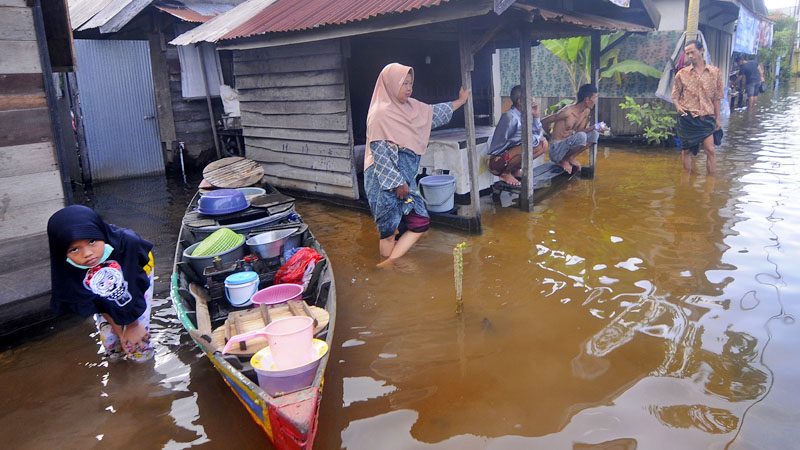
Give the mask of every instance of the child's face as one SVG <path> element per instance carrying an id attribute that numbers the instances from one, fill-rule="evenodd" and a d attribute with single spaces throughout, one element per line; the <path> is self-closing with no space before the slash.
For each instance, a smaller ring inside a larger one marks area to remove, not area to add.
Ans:
<path id="1" fill-rule="evenodd" d="M 97 265 L 104 254 L 105 246 L 105 242 L 101 240 L 89 239 L 87 239 L 73 241 L 68 248 L 67 253 L 67 257 L 76 264 L 82 266 L 93 267 Z"/>

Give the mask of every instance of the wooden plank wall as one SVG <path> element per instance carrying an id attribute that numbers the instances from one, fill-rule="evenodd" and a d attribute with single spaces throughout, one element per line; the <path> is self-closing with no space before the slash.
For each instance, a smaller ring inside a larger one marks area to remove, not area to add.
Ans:
<path id="1" fill-rule="evenodd" d="M 26 6 L 25 0 L 0 0 L 0 258 L 4 252 L 6 241 L 32 235 L 40 235 L 45 231 L 48 217 L 54 212 L 64 206 L 63 190 L 55 155 L 48 106 L 44 89 L 43 76 L 33 22 L 32 9 Z"/>
<path id="2" fill-rule="evenodd" d="M 38 47 L 34 30 L 32 10 L 26 4 L 25 0 L 0 0 L 0 258 L 4 263 L 0 267 L 0 307 L 23 299 L 35 297 L 50 291 L 49 262 L 46 227 L 49 216 L 64 206 L 64 195 L 57 163 Z M 4 308 L 1 319 L 8 319 Z"/>
<path id="3" fill-rule="evenodd" d="M 277 186 L 349 198 L 358 198 L 352 158 L 352 126 L 349 121 L 350 109 L 347 94 L 345 64 L 340 40 L 271 48 L 236 51 L 234 55 L 234 71 L 239 92 L 245 141 L 248 157 L 263 163 L 267 180 Z"/>

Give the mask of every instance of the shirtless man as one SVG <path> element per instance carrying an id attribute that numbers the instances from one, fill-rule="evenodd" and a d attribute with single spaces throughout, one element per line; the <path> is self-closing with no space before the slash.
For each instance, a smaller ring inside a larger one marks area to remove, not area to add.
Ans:
<path id="1" fill-rule="evenodd" d="M 572 174 L 573 166 L 580 171 L 581 166 L 576 157 L 589 147 L 597 142 L 599 134 L 589 122 L 589 114 L 597 99 L 597 90 L 592 84 L 585 84 L 578 89 L 576 102 L 563 108 L 559 111 L 542 119 L 542 125 L 546 130 L 553 123 L 552 142 L 550 146 L 550 157 L 552 161 L 562 167 L 568 174 Z"/>

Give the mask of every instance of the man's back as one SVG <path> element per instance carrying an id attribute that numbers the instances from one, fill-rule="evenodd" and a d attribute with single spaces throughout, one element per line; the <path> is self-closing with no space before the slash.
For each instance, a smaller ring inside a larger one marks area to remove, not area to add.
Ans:
<path id="1" fill-rule="evenodd" d="M 760 81 L 760 74 L 758 68 L 758 63 L 755 61 L 748 61 L 740 66 L 740 71 L 745 77 L 746 83 L 749 84 L 755 83 L 756 81 Z"/>

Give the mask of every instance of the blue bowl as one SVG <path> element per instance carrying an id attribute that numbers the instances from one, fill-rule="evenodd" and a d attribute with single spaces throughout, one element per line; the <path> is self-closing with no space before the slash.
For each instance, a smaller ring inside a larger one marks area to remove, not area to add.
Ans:
<path id="1" fill-rule="evenodd" d="M 211 191 L 201 196 L 198 202 L 198 212 L 205 215 L 223 215 L 241 211 L 249 207 L 249 203 L 242 192 L 236 189 L 220 189 Z"/>

